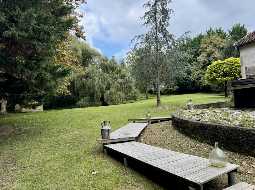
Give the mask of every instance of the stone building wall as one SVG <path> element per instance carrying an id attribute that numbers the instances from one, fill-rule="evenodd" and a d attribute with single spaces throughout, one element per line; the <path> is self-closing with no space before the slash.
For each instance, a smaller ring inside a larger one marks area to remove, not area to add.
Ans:
<path id="1" fill-rule="evenodd" d="M 245 67 L 255 67 L 255 43 L 254 43 L 247 45 L 241 48 L 240 49 L 241 68 L 242 78 L 245 79 L 246 79 L 246 76 Z"/>

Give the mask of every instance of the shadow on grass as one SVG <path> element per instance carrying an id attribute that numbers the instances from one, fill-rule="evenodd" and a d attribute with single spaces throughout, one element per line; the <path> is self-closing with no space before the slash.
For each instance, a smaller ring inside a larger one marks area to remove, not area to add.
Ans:
<path id="1" fill-rule="evenodd" d="M 17 126 L 19 127 L 9 124 L 0 124 L 0 145 L 6 144 L 5 143 L 5 142 L 9 142 L 7 143 L 18 141 L 24 141 L 29 138 L 30 139 L 34 139 L 40 135 L 42 134 L 43 130 L 42 128 L 32 127 L 27 127 Z"/>

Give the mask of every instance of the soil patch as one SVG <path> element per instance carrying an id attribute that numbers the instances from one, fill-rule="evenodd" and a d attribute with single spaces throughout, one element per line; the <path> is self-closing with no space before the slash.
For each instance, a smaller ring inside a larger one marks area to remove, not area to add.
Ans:
<path id="1" fill-rule="evenodd" d="M 7 137 L 14 133 L 15 129 L 11 126 L 3 125 L 5 126 L 0 126 L 0 137 Z"/>

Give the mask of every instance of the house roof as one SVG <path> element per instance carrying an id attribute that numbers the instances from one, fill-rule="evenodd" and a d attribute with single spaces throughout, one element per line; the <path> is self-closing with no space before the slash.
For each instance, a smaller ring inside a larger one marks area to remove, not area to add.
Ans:
<path id="1" fill-rule="evenodd" d="M 236 47 L 240 48 L 246 45 L 251 43 L 255 43 L 255 31 L 252 32 L 248 34 L 233 45 L 237 46 Z"/>

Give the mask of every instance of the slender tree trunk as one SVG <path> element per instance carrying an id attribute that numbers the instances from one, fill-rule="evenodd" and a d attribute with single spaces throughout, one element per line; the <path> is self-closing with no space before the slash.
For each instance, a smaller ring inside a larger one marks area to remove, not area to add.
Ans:
<path id="1" fill-rule="evenodd" d="M 227 81 L 225 81 L 224 85 L 224 89 L 225 97 L 228 97 L 228 90 Z"/>
<path id="2" fill-rule="evenodd" d="M 156 31 L 155 38 L 156 51 L 155 60 L 155 66 L 157 74 L 156 77 L 156 86 L 157 90 L 156 88 L 157 98 L 157 107 L 159 107 L 161 103 L 160 96 L 160 71 L 159 67 L 160 69 L 159 62 L 159 44 L 158 27 L 158 21 L 157 16 L 158 10 L 156 10 L 154 15 L 155 23 L 155 33 Z M 155 2 L 155 6 L 157 6 L 158 1 L 156 0 Z"/>
<path id="3" fill-rule="evenodd" d="M 145 94 L 145 98 L 148 99 L 149 99 L 148 94 L 148 88 L 146 86 Z"/>
<path id="4" fill-rule="evenodd" d="M 157 72 L 157 79 L 156 83 L 158 84 L 156 84 L 157 90 L 156 88 L 157 92 L 157 107 L 159 107 L 161 103 L 160 96 L 161 95 L 160 92 L 160 74 L 158 70 Z"/>

